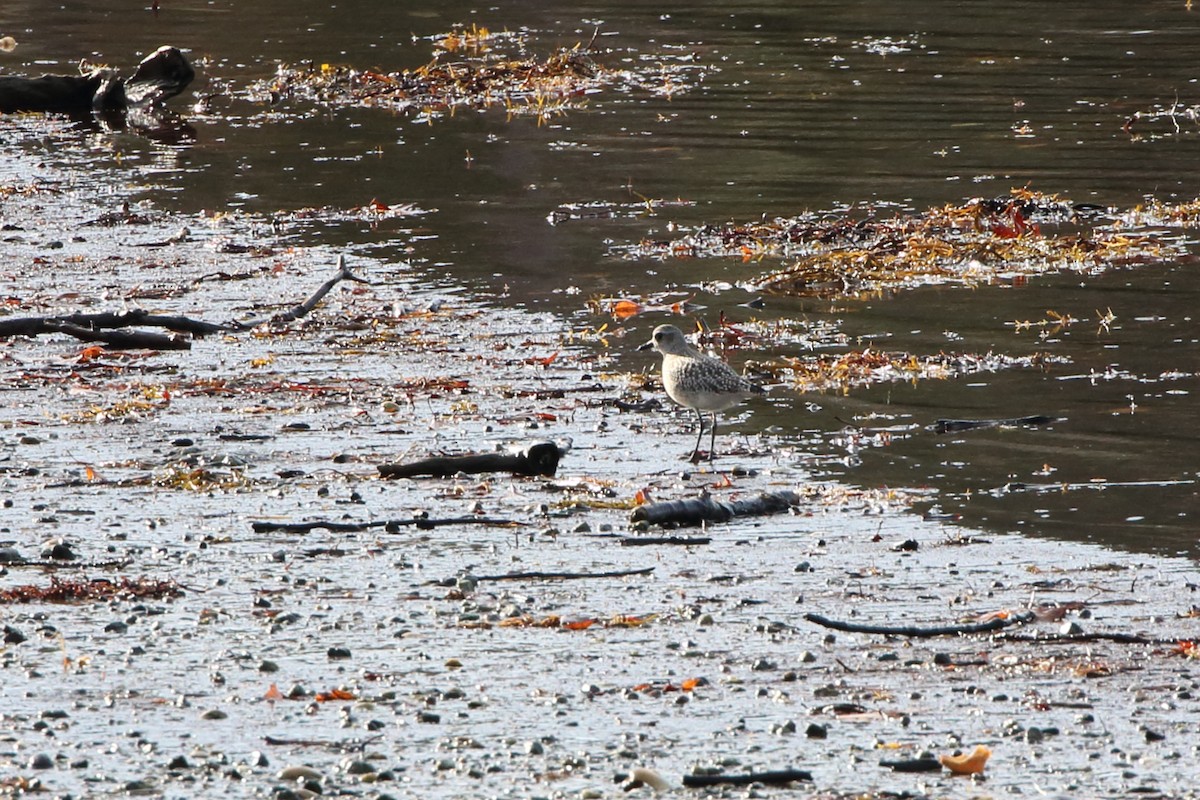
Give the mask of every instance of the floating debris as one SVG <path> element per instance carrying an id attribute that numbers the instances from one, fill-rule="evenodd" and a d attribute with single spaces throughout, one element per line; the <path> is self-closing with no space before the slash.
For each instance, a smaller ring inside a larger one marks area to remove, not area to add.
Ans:
<path id="1" fill-rule="evenodd" d="M 1052 363 L 1065 363 L 1068 359 L 1041 353 L 1025 356 L 1013 356 L 993 353 L 981 354 L 939 354 L 928 356 L 878 351 L 868 348 L 843 354 L 817 354 L 800 357 L 780 356 L 767 361 L 747 363 L 747 371 L 757 375 L 769 375 L 776 381 L 790 385 L 800 392 L 828 391 L 835 390 L 845 392 L 854 387 L 888 382 L 954 378 L 971 374 L 1017 368 L 1036 368 Z"/>
<path id="2" fill-rule="evenodd" d="M 581 45 L 559 50 L 542 59 L 524 54 L 525 40 L 520 34 L 493 34 L 485 28 L 471 28 L 428 37 L 436 44 L 433 61 L 415 69 L 390 72 L 313 62 L 298 66 L 281 65 L 273 78 L 254 84 L 250 89 L 251 99 L 273 103 L 298 100 L 336 107 L 380 107 L 399 112 L 416 112 L 418 122 L 429 122 L 462 108 L 483 109 L 502 106 L 510 116 L 527 115 L 543 121 L 584 105 L 588 96 L 610 87 L 622 92 L 638 88 L 666 98 L 690 88 L 710 67 L 701 67 L 690 53 L 644 55 L 627 61 L 633 66 L 619 68 L 608 66 L 595 59 L 591 50 Z M 495 52 L 495 45 L 510 44 L 520 55 L 511 58 Z"/>
<path id="3" fill-rule="evenodd" d="M 1091 205 L 1074 204 L 1055 196 L 1018 188 L 1008 197 L 972 200 L 959 206 L 948 205 L 918 214 L 895 211 L 887 206 L 867 207 L 866 218 L 853 219 L 850 209 L 738 224 L 706 225 L 674 240 L 642 242 L 624 251 L 632 258 L 740 258 L 743 262 L 795 258 L 795 262 L 745 283 L 751 291 L 802 296 L 856 296 L 931 284 L 958 283 L 972 285 L 1069 270 L 1094 274 L 1116 266 L 1163 261 L 1183 254 L 1181 243 L 1150 231 L 1131 232 L 1116 213 Z M 1200 202 L 1195 208 L 1175 207 L 1176 220 L 1200 219 Z M 1043 232 L 1042 226 L 1068 226 L 1068 231 L 1054 235 Z M 892 217 L 879 217 L 882 210 L 893 210 Z M 1157 214 L 1168 219 L 1167 208 Z"/>

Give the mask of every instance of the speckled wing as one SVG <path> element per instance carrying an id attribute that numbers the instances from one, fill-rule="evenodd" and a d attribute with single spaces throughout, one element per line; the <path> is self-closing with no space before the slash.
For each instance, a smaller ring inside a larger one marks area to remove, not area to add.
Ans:
<path id="1" fill-rule="evenodd" d="M 708 357 L 692 358 L 666 355 L 663 362 L 663 383 L 668 395 L 682 405 L 704 411 L 719 411 L 731 407 L 743 399 L 763 393 L 762 388 L 741 377 L 722 361 Z"/>

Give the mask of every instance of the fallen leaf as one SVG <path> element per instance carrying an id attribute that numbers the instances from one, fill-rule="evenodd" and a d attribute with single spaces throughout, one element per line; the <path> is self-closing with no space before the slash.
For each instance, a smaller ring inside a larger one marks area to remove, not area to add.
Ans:
<path id="1" fill-rule="evenodd" d="M 991 750 L 985 746 L 979 744 L 971 754 L 945 755 L 939 756 L 940 763 L 952 773 L 957 775 L 980 774 L 984 771 L 985 765 L 991 754 Z"/>

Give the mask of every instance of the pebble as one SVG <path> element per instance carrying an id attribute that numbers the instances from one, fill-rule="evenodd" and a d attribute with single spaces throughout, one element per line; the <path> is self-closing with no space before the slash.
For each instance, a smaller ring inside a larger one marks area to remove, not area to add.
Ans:
<path id="1" fill-rule="evenodd" d="M 292 765 L 282 768 L 277 774 L 277 779 L 283 781 L 313 780 L 314 781 L 319 781 L 323 779 L 323 774 L 317 770 L 304 765 Z"/>
<path id="2" fill-rule="evenodd" d="M 53 768 L 54 762 L 50 756 L 44 753 L 39 753 L 31 758 L 29 764 L 29 769 L 42 770 Z"/>
<path id="3" fill-rule="evenodd" d="M 168 763 L 167 768 L 169 770 L 182 770 L 189 769 L 190 765 L 186 758 L 182 755 L 177 755 Z"/>
<path id="4" fill-rule="evenodd" d="M 279 671 L 279 665 L 273 661 L 264 659 L 258 666 L 258 671 L 264 673 L 274 673 Z"/>
<path id="5" fill-rule="evenodd" d="M 826 739 L 828 735 L 828 728 L 824 725 L 816 723 L 811 723 L 806 727 L 805 734 L 808 738 L 817 739 Z"/>
<path id="6" fill-rule="evenodd" d="M 8 563 L 15 564 L 24 563 L 26 560 L 19 552 L 16 548 L 9 546 L 4 547 L 0 547 L 0 563 Z"/>
<path id="7" fill-rule="evenodd" d="M 334 647 L 330 647 L 327 651 L 327 657 L 331 660 L 343 660 L 352 658 L 352 654 L 349 648 L 336 646 Z"/>
<path id="8" fill-rule="evenodd" d="M 360 775 L 375 774 L 376 770 L 374 766 L 366 761 L 358 759 L 347 759 L 342 766 L 344 773 L 351 775 Z"/>
<path id="9" fill-rule="evenodd" d="M 525 752 L 529 755 L 540 755 L 544 754 L 544 747 L 540 741 L 532 740 L 525 744 Z"/>
<path id="10" fill-rule="evenodd" d="M 78 557 L 67 542 L 60 538 L 48 541 L 43 544 L 41 552 L 42 559 L 59 560 L 74 560 Z"/>
<path id="11" fill-rule="evenodd" d="M 3 644 L 19 644 L 26 641 L 27 637 L 18 629 L 8 625 L 3 626 Z"/>
<path id="12" fill-rule="evenodd" d="M 1062 624 L 1059 629 L 1059 633 L 1066 636 L 1077 635 L 1083 633 L 1083 628 L 1076 621 L 1067 621 Z"/>
<path id="13" fill-rule="evenodd" d="M 201 718 L 205 720 L 223 720 L 228 718 L 228 714 L 220 709 L 210 709 L 202 714 Z"/>

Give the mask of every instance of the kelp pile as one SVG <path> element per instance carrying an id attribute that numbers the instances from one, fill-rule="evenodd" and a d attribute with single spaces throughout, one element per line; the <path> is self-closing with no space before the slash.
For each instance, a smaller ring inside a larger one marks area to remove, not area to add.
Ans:
<path id="1" fill-rule="evenodd" d="M 141 577 L 133 579 L 122 577 L 116 580 L 98 579 L 76 579 L 62 580 L 52 577 L 49 586 L 40 586 L 31 584 L 14 586 L 0 590 L 0 603 L 26 603 L 41 602 L 58 603 L 97 602 L 151 598 L 156 599 L 176 597 L 183 595 L 182 588 L 174 581 Z"/>
<path id="2" fill-rule="evenodd" d="M 399 112 L 416 112 L 418 121 L 429 121 L 462 108 L 479 109 L 502 107 L 509 115 L 534 115 L 539 122 L 583 105 L 587 97 L 609 86 L 624 90 L 636 88 L 667 96 L 686 89 L 697 66 L 689 53 L 635 59 L 633 67 L 615 68 L 599 63 L 590 47 L 579 45 L 558 50 L 543 58 L 525 55 L 524 35 L 508 33 L 499 34 L 475 27 L 429 37 L 435 45 L 433 60 L 419 68 L 392 72 L 323 63 L 281 66 L 273 78 L 251 86 L 251 97 L 276 103 L 285 100 L 304 100 L 330 106 L 380 107 Z M 511 57 L 497 51 L 505 44 L 519 55 Z"/>
<path id="3" fill-rule="evenodd" d="M 737 257 L 746 262 L 777 258 L 796 258 L 792 263 L 745 283 L 753 291 L 804 296 L 851 296 L 936 283 L 977 284 L 1065 270 L 1093 273 L 1123 265 L 1160 261 L 1183 253 L 1181 243 L 1149 231 L 1132 232 L 1112 210 L 1070 201 L 1020 188 L 1007 197 L 973 200 L 961 205 L 949 205 L 917 214 L 895 212 L 887 218 L 878 213 L 887 207 L 868 208 L 866 217 L 855 219 L 851 211 L 815 213 L 744 224 L 707 225 L 670 241 L 644 241 L 626 251 L 630 256 L 661 258 Z M 1054 234 L 1043 230 L 1043 226 L 1062 229 Z"/>

